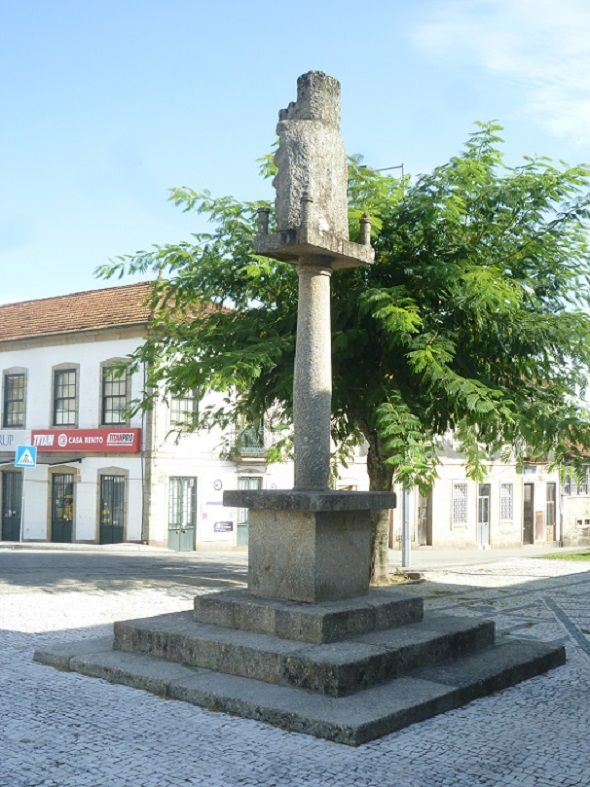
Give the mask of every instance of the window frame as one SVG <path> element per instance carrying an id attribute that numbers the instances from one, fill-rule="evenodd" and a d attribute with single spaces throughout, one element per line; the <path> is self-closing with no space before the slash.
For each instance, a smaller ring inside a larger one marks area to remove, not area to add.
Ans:
<path id="1" fill-rule="evenodd" d="M 52 391 L 51 414 L 51 423 L 54 428 L 74 428 L 78 426 L 79 410 L 79 365 L 65 363 L 52 367 Z M 74 374 L 74 396 L 62 396 L 58 397 L 58 376 L 64 374 Z M 73 419 L 66 422 L 58 422 L 58 401 L 63 402 L 73 402 L 73 409 L 66 411 L 73 413 Z"/>
<path id="2" fill-rule="evenodd" d="M 578 478 L 575 472 L 570 473 L 566 468 L 563 476 L 560 481 L 561 494 L 570 497 L 586 497 L 590 496 L 590 465 L 584 465 L 583 475 Z"/>
<path id="3" fill-rule="evenodd" d="M 451 494 L 451 529 L 459 528 L 457 529 L 465 528 L 468 526 L 469 516 L 469 485 L 467 481 L 452 481 Z M 455 516 L 456 512 L 455 505 L 456 501 L 459 502 L 464 502 L 464 519 L 460 520 L 456 520 Z M 465 491 L 463 500 L 461 501 L 455 496 L 455 490 L 459 487 L 464 487 Z"/>
<path id="4" fill-rule="evenodd" d="M 589 492 L 589 484 L 590 468 L 585 465 L 583 477 L 578 480 L 576 484 L 576 496 L 588 496 Z"/>
<path id="5" fill-rule="evenodd" d="M 196 387 L 186 392 L 184 396 L 171 396 L 169 403 L 169 411 L 170 423 L 172 427 L 187 426 L 194 426 L 198 418 L 200 398 Z M 193 407 L 184 409 L 182 407 L 182 403 L 190 403 Z"/>
<path id="6" fill-rule="evenodd" d="M 27 407 L 27 373 L 25 369 L 19 368 L 5 369 L 3 373 L 2 392 L 2 429 L 23 429 L 26 427 Z M 8 400 L 8 379 L 17 377 L 22 378 L 22 398 Z M 22 421 L 16 422 L 9 422 L 8 415 L 10 410 L 9 405 L 16 402 L 22 402 Z"/>
<path id="7" fill-rule="evenodd" d="M 501 480 L 499 491 L 499 517 L 501 522 L 506 523 L 514 523 L 514 482 L 502 482 Z M 503 495 L 503 487 L 509 487 L 510 493 L 509 499 L 510 501 L 510 517 L 503 517 L 503 502 L 506 498 L 506 495 Z"/>
<path id="8" fill-rule="evenodd" d="M 122 363 L 126 363 L 127 359 L 119 358 L 113 358 L 101 363 L 100 368 L 99 391 L 99 422 L 101 426 L 110 427 L 129 426 L 129 417 L 125 412 L 130 404 L 130 373 L 127 366 L 123 373 L 111 380 L 107 380 L 106 376 Z M 122 383 L 124 393 L 111 394 L 106 394 L 105 390 L 107 383 Z M 124 398 L 124 407 L 119 407 L 116 411 L 112 406 L 110 410 L 106 406 L 106 399 L 114 400 Z M 117 412 L 121 415 L 121 419 L 116 421 L 106 419 L 107 412 L 113 413 Z"/>

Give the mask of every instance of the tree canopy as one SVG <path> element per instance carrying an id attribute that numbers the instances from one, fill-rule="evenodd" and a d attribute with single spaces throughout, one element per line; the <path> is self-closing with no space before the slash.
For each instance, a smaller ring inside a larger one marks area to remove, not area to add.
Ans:
<path id="1" fill-rule="evenodd" d="M 362 212 L 370 213 L 376 258 L 372 268 L 337 271 L 332 278 L 333 390 L 332 429 L 336 444 L 367 440 L 371 488 L 390 489 L 392 480 L 429 487 L 436 471 L 438 440 L 451 431 L 462 444 L 471 477 L 482 478 L 484 458 L 508 447 L 521 463 L 528 455 L 581 463 L 590 446 L 590 429 L 584 396 L 590 362 L 590 264 L 588 233 L 590 169 L 531 157 L 514 167 L 505 164 L 499 125 L 482 124 L 471 134 L 461 152 L 428 174 L 399 181 L 363 166 L 360 158 L 351 158 L 349 191 L 351 236 L 354 240 Z M 266 203 L 247 202 L 177 187 L 170 198 L 184 210 L 206 215 L 210 228 L 181 243 L 162 246 L 113 261 L 98 272 L 105 277 L 141 272 L 164 273 L 154 284 L 154 315 L 148 340 L 131 357 L 136 366 L 146 363 L 148 388 L 139 406 L 148 406 L 155 391 L 179 395 L 193 388 L 230 392 L 222 405 L 200 411 L 198 426 L 225 425 L 241 417 L 254 421 L 271 407 L 286 424 L 290 419 L 297 301 L 297 274 L 293 265 L 254 255 L 252 251 L 256 209 Z"/>

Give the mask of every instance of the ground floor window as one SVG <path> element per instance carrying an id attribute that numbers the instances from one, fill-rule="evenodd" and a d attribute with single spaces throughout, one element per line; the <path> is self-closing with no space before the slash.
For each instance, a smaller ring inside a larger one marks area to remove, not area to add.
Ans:
<path id="1" fill-rule="evenodd" d="M 454 482 L 452 488 L 452 499 L 451 526 L 463 526 L 467 525 L 468 509 L 467 505 L 468 491 L 468 485 L 464 482 Z"/>
<path id="2" fill-rule="evenodd" d="M 104 544 L 122 543 L 124 538 L 126 477 L 122 475 L 105 475 L 100 475 L 99 530 L 99 543 Z"/>
<path id="3" fill-rule="evenodd" d="M 500 483 L 500 519 L 504 522 L 513 522 L 513 483 Z"/>

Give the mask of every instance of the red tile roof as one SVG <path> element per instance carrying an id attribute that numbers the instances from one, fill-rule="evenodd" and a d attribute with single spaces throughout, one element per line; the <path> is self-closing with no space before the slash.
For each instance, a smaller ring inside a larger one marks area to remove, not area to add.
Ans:
<path id="1" fill-rule="evenodd" d="M 24 338 L 71 333 L 88 330 L 147 323 L 150 317 L 150 308 L 147 302 L 150 294 L 152 282 L 144 282 L 134 284 L 87 291 L 67 295 L 0 305 L 0 342 Z"/>

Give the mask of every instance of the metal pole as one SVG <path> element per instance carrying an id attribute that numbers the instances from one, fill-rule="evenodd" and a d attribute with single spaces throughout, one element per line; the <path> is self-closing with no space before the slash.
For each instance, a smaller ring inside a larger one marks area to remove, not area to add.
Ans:
<path id="1" fill-rule="evenodd" d="M 402 494 L 402 568 L 411 568 L 411 543 L 410 534 L 409 511 L 409 489 L 404 486 Z"/>
<path id="2" fill-rule="evenodd" d="M 22 478 L 21 501 L 21 506 L 19 528 L 19 543 L 22 543 L 23 540 L 25 504 L 25 472 L 23 468 L 22 473 Z"/>

